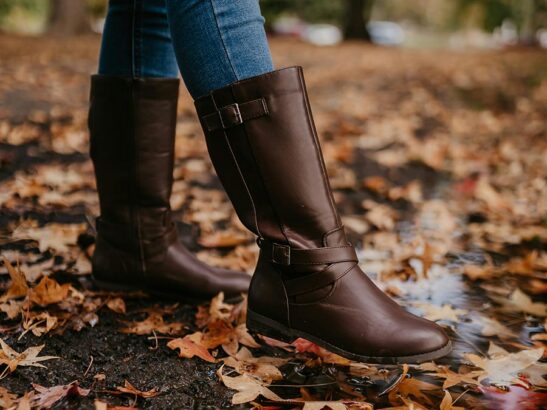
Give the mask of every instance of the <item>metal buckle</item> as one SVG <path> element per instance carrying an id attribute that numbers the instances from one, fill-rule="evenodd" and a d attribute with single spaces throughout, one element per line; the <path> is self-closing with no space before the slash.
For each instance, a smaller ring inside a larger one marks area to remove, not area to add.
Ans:
<path id="1" fill-rule="evenodd" d="M 218 110 L 221 125 L 225 129 L 238 125 L 243 123 L 243 121 L 240 109 L 238 103 L 235 103 L 225 106 Z"/>
<path id="2" fill-rule="evenodd" d="M 273 243 L 272 246 L 272 262 L 282 265 L 286 266 L 290 266 L 290 245 L 284 245 Z"/>

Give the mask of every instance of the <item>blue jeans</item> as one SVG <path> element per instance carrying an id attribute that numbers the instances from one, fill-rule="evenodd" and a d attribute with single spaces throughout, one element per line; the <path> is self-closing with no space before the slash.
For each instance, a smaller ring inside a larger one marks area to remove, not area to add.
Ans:
<path id="1" fill-rule="evenodd" d="M 258 0 L 110 0 L 103 35 L 99 65 L 99 74 L 133 77 L 177 77 L 179 69 L 189 91 L 195 99 L 233 82 L 268 72 L 274 69 L 264 27 L 264 20 L 260 12 Z"/>

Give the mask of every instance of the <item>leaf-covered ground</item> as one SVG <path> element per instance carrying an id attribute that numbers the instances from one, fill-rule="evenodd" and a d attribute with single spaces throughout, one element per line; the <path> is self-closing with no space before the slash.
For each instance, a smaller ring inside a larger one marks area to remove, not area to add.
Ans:
<path id="1" fill-rule="evenodd" d="M 292 41 L 272 40 L 276 65 L 304 65 L 313 108 L 337 202 L 352 241 L 357 245 L 362 265 L 384 290 L 410 309 L 446 327 L 456 344 L 453 354 L 432 364 L 385 367 L 347 361 L 301 339 L 289 346 L 248 333 L 244 325 L 245 303 L 227 304 L 219 294 L 210 304 L 198 306 L 182 301 L 157 300 L 142 294 L 106 293 L 94 288 L 89 276 L 89 257 L 93 249 L 93 218 L 99 213 L 91 165 L 87 155 L 86 108 L 89 74 L 95 70 L 99 38 L 58 40 L 0 37 L 0 408 L 168 408 L 359 409 L 534 409 L 546 404 L 545 353 L 547 306 L 541 301 L 547 290 L 547 53 L 531 50 L 519 50 L 466 53 L 386 49 L 351 43 L 334 48 L 318 48 Z M 208 263 L 252 271 L 257 251 L 251 236 L 242 228 L 213 173 L 189 96 L 183 91 L 179 109 L 173 205 L 184 242 Z"/>

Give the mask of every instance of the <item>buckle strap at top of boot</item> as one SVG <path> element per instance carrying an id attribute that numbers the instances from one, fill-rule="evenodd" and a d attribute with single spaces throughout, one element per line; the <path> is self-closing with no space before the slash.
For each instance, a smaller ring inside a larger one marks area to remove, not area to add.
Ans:
<path id="1" fill-rule="evenodd" d="M 334 247 L 330 247 L 303 249 L 292 248 L 288 245 L 274 243 L 267 241 L 261 241 L 260 247 L 270 254 L 271 260 L 274 263 L 286 266 L 293 265 L 320 265 L 344 262 L 359 262 L 354 248 L 352 245 Z"/>
<path id="2" fill-rule="evenodd" d="M 201 119 L 208 132 L 220 129 L 227 129 L 243 123 L 248 120 L 260 117 L 268 114 L 268 108 L 264 98 L 258 99 L 239 104 L 237 103 L 230 104 L 222 107 L 213 113 L 204 115 Z"/>

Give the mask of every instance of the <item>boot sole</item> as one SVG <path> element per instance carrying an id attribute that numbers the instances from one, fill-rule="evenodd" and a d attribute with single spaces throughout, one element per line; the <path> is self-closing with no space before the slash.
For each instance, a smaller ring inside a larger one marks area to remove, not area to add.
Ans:
<path id="1" fill-rule="evenodd" d="M 256 313 L 248 309 L 247 314 L 247 328 L 256 333 L 287 343 L 291 343 L 298 338 L 302 338 L 312 342 L 330 351 L 348 359 L 359 362 L 377 364 L 417 364 L 437 359 L 446 355 L 452 351 L 452 345 L 450 341 L 443 347 L 434 351 L 415 355 L 394 357 L 385 357 L 365 356 L 349 352 L 339 348 L 317 337 L 298 330 L 289 328 L 271 319 Z"/>
<path id="2" fill-rule="evenodd" d="M 140 291 L 161 299 L 185 302 L 195 304 L 207 302 L 216 295 L 202 297 L 186 295 L 186 294 L 178 292 L 167 292 L 151 289 L 146 289 L 142 287 L 128 285 L 115 282 L 105 281 L 97 278 L 92 275 L 93 282 L 97 288 L 108 291 L 121 292 L 129 292 Z M 225 297 L 225 302 L 233 304 L 239 302 L 243 299 L 242 295 L 235 295 L 233 296 Z"/>

